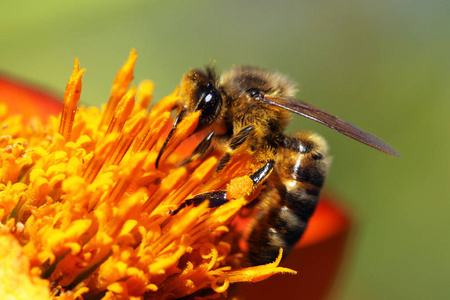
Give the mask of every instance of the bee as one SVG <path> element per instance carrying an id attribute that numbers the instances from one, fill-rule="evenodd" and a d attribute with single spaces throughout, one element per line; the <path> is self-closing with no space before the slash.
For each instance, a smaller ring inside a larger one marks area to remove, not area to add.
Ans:
<path id="1" fill-rule="evenodd" d="M 316 134 L 304 131 L 293 134 L 284 133 L 292 113 L 306 117 L 376 149 L 395 156 L 401 156 L 392 147 L 378 138 L 342 120 L 308 104 L 293 98 L 296 91 L 295 84 L 287 77 L 279 73 L 248 66 L 239 66 L 219 76 L 210 66 L 203 70 L 193 69 L 182 77 L 180 93 L 181 99 L 176 106 L 178 113 L 172 129 L 162 147 L 156 162 L 157 167 L 172 134 L 183 117 L 193 112 L 200 111 L 200 118 L 195 132 L 204 131 L 209 132 L 189 157 L 181 163 L 187 165 L 207 155 L 213 149 L 221 149 L 223 154 L 215 171 L 220 173 L 229 163 L 236 151 L 243 148 L 249 153 L 259 167 L 253 174 L 249 174 L 255 189 L 262 184 L 266 186 L 255 200 L 260 206 L 248 239 L 248 260 L 253 266 L 275 261 L 281 247 L 287 255 L 303 234 L 319 200 L 320 192 L 326 177 L 329 163 L 326 141 Z M 198 205 L 208 199 L 210 207 L 217 207 L 227 202 L 226 191 L 219 190 L 197 195 L 187 200 L 170 213 L 175 214 L 188 205 Z"/>

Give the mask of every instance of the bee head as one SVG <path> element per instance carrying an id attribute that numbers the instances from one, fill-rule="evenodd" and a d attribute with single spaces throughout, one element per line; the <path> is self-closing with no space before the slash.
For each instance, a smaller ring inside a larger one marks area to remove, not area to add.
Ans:
<path id="1" fill-rule="evenodd" d="M 183 109 L 188 113 L 194 112 L 200 110 L 201 112 L 199 123 L 196 129 L 198 131 L 207 127 L 212 124 L 219 115 L 222 104 L 222 97 L 216 87 L 216 77 L 212 68 L 207 67 L 205 72 L 198 69 L 194 69 L 184 75 L 181 84 L 180 96 L 183 103 Z"/>

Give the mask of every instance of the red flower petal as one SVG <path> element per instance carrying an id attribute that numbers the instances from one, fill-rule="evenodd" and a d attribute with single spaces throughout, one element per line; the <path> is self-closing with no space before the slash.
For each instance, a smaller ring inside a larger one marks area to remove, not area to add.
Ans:
<path id="1" fill-rule="evenodd" d="M 25 119 L 29 119 L 33 117 L 39 116 L 45 119 L 47 117 L 51 115 L 56 115 L 60 113 L 62 109 L 62 102 L 57 98 L 36 88 L 27 85 L 15 80 L 8 79 L 4 77 L 0 76 L 0 103 L 5 103 L 8 107 L 10 114 L 16 114 L 20 113 Z"/>

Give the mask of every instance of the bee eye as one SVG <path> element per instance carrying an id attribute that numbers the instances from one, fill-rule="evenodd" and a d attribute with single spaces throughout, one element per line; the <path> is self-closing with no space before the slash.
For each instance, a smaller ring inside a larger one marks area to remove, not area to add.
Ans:
<path id="1" fill-rule="evenodd" d="M 264 96 L 263 95 L 258 89 L 250 89 L 248 90 L 247 91 L 247 95 L 251 98 L 252 98 L 257 101 L 258 101 L 262 100 Z"/>
<path id="2" fill-rule="evenodd" d="M 199 90 L 199 99 L 196 106 L 195 111 L 201 110 L 201 113 L 198 125 L 196 129 L 196 132 L 210 125 L 214 122 L 218 115 L 222 104 L 222 98 L 219 92 L 211 82 L 208 82 L 205 87 Z"/>

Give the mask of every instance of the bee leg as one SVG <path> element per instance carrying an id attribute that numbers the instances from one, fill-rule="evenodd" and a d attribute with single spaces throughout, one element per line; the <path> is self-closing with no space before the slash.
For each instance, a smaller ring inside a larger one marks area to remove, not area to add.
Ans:
<path id="1" fill-rule="evenodd" d="M 274 160 L 269 160 L 264 166 L 251 175 L 250 176 L 253 182 L 253 185 L 254 187 L 265 181 L 264 180 L 270 175 L 270 174 L 274 166 L 275 162 Z"/>
<path id="2" fill-rule="evenodd" d="M 246 141 L 250 134 L 254 131 L 254 127 L 252 126 L 247 126 L 232 137 L 229 143 L 229 145 L 230 151 L 223 155 L 216 168 L 216 172 L 222 170 L 229 161 L 233 152 Z"/>
<path id="3" fill-rule="evenodd" d="M 171 130 L 164 143 L 162 147 L 159 152 L 158 156 L 155 163 L 156 169 L 158 169 L 160 159 L 167 145 L 175 130 L 177 126 L 182 120 L 184 117 L 185 111 L 183 108 L 178 114 L 175 119 L 174 123 Z"/>
<path id="4" fill-rule="evenodd" d="M 248 126 L 244 128 L 231 138 L 229 145 L 229 147 L 233 150 L 237 149 L 240 146 L 246 141 L 250 134 L 251 133 L 254 131 L 254 127 L 252 126 Z"/>
<path id="5" fill-rule="evenodd" d="M 192 205 L 197 206 L 206 200 L 209 200 L 209 207 L 212 208 L 218 207 L 228 202 L 227 196 L 227 192 L 222 190 L 208 192 L 196 195 L 192 198 L 185 200 L 185 202 L 181 203 L 178 208 L 174 210 L 169 212 L 173 216 L 186 207 Z M 270 159 L 265 165 L 250 176 L 252 180 L 255 187 L 264 181 L 270 174 L 274 166 L 274 161 Z"/>
<path id="6" fill-rule="evenodd" d="M 176 209 L 170 212 L 171 216 L 176 214 L 184 208 L 191 205 L 197 206 L 199 205 L 206 200 L 209 200 L 209 207 L 211 208 L 218 207 L 224 204 L 229 201 L 226 197 L 227 193 L 224 191 L 219 190 L 219 191 L 208 192 L 200 194 L 197 195 L 192 198 L 188 199 L 184 202 Z"/>
<path id="7" fill-rule="evenodd" d="M 200 142 L 194 150 L 193 153 L 183 160 L 179 165 L 180 166 L 184 166 L 190 164 L 190 163 L 199 159 L 205 156 L 211 150 L 210 146 L 213 138 L 214 136 L 214 132 L 211 132 Z"/>

